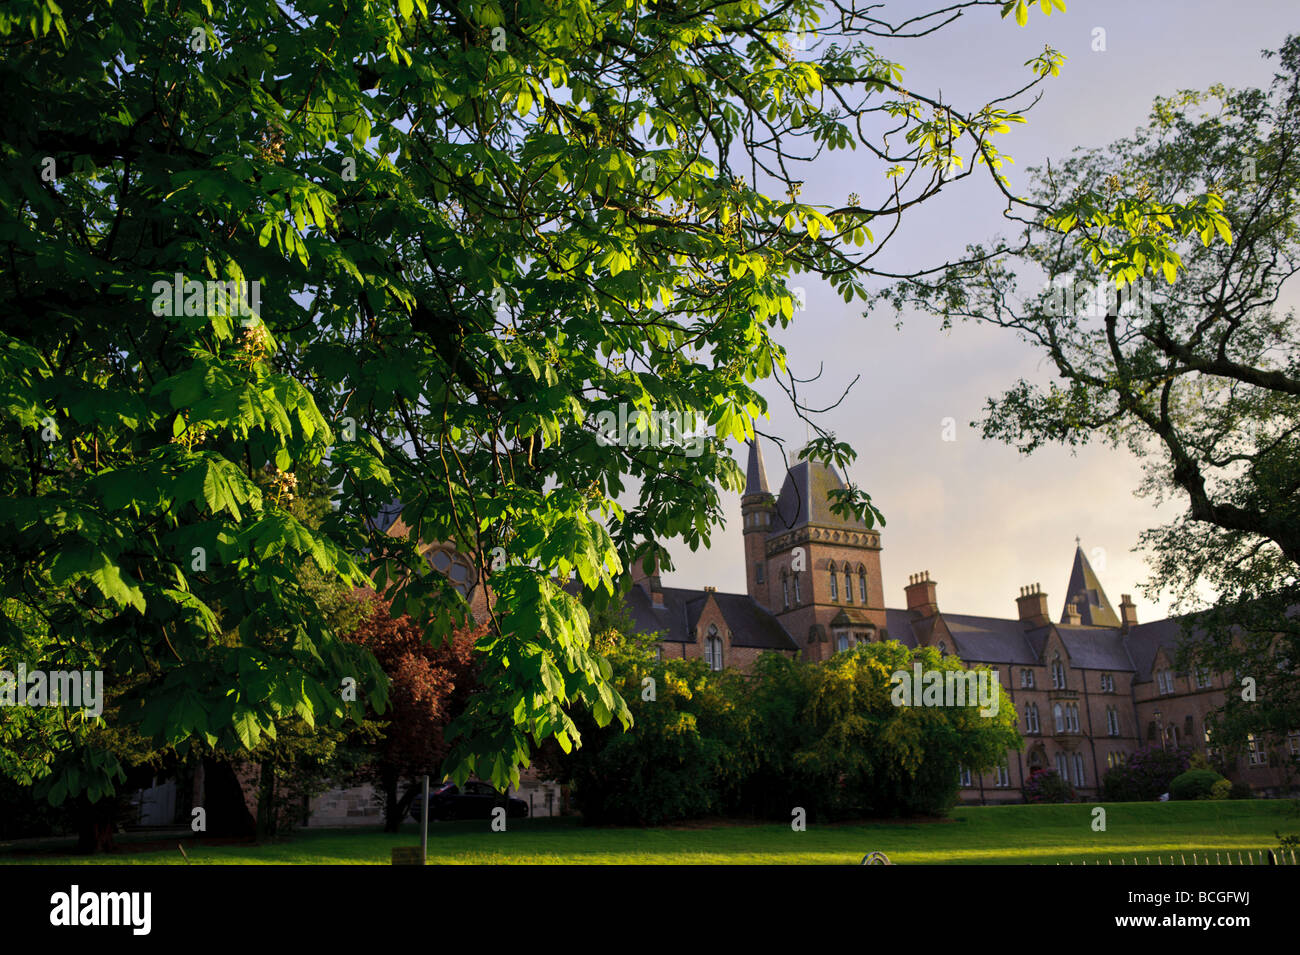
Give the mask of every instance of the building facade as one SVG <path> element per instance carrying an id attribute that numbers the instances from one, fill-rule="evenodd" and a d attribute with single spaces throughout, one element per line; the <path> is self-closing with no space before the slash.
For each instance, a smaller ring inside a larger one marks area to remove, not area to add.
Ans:
<path id="1" fill-rule="evenodd" d="M 1202 753 L 1207 750 L 1206 718 L 1235 686 L 1230 674 L 1177 672 L 1173 659 L 1184 632 L 1178 618 L 1141 624 L 1129 594 L 1114 608 L 1081 548 L 1077 545 L 1059 619 L 1051 619 L 1048 595 L 1038 584 L 1026 585 L 1014 599 L 1016 614 L 1002 619 L 941 611 L 935 582 L 925 570 L 910 576 L 902 607 L 887 607 L 882 578 L 880 531 L 831 512 L 829 492 L 845 486 L 834 469 L 801 461 L 788 471 L 777 494 L 770 492 L 761 447 L 750 444 L 741 510 L 747 594 L 663 587 L 657 575 L 636 571 L 626 607 L 639 632 L 660 634 L 663 657 L 702 658 L 711 666 L 748 668 L 761 652 L 779 652 L 820 662 L 863 641 L 895 639 L 909 647 L 931 646 L 968 664 L 993 667 L 1014 704 L 1025 745 L 987 775 L 962 772 L 961 800 L 973 803 L 1019 802 L 1024 782 L 1037 769 L 1056 769 L 1083 798 L 1099 798 L 1103 774 L 1140 747 L 1189 745 Z M 1271 746 L 1256 740 L 1228 772 L 1264 794 L 1280 793 L 1292 787 L 1286 769 L 1290 756 L 1300 754 L 1300 733 Z"/>

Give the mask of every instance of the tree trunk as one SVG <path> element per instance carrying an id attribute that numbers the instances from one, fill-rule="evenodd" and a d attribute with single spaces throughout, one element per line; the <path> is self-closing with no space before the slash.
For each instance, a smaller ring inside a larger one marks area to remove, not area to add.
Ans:
<path id="1" fill-rule="evenodd" d="M 251 837 L 256 831 L 255 819 L 249 811 L 240 782 L 229 764 L 208 758 L 203 761 L 203 787 L 202 804 L 207 810 L 207 834 L 222 837 Z"/>
<path id="2" fill-rule="evenodd" d="M 77 851 L 81 853 L 92 854 L 110 851 L 115 848 L 113 830 L 118 812 L 117 798 L 107 797 L 92 804 L 84 795 L 78 798 L 76 814 L 78 837 Z"/>
<path id="3" fill-rule="evenodd" d="M 271 840 L 276 835 L 276 776 L 274 763 L 267 761 L 260 765 L 258 797 L 257 840 L 261 842 Z"/>

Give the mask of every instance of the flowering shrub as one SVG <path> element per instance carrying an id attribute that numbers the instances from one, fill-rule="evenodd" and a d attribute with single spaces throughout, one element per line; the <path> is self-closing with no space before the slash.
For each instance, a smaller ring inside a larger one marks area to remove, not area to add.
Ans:
<path id="1" fill-rule="evenodd" d="M 1025 782 L 1023 792 L 1027 803 L 1062 803 L 1076 801 L 1076 795 L 1071 785 L 1053 769 L 1040 770 L 1033 771 Z"/>

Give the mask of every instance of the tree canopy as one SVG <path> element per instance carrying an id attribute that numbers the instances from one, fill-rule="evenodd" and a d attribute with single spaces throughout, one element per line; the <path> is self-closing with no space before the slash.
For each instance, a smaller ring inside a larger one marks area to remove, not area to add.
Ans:
<path id="1" fill-rule="evenodd" d="M 828 280 L 847 300 L 865 296 L 873 261 L 905 213 L 980 171 L 1010 199 L 995 142 L 1063 60 L 1050 49 L 1023 66 L 1003 97 L 964 107 L 910 88 L 874 39 L 921 37 L 989 6 L 1020 23 L 1059 4 L 960 2 L 929 12 L 796 0 L 777 2 L 477 0 L 85 2 L 75 20 L 51 0 L 15 0 L 0 10 L 0 84 L 8 109 L 0 193 L 0 596 L 48 632 L 47 658 L 105 669 L 137 731 L 158 742 L 252 749 L 286 715 L 335 724 L 382 712 L 386 682 L 370 653 L 340 640 L 297 575 L 306 561 L 335 583 L 378 586 L 436 642 L 467 622 L 465 599 L 421 558 L 419 541 L 448 541 L 477 560 L 477 582 L 493 588 L 490 633 L 476 644 L 482 690 L 471 702 L 451 768 L 507 784 L 539 741 L 579 742 L 567 704 L 589 706 L 598 724 L 631 718 L 588 634 L 587 611 L 629 584 L 628 565 L 674 540 L 707 546 L 722 492 L 743 483 L 726 439 L 747 437 L 767 408 L 759 384 L 794 385 L 775 334 L 797 318 L 788 280 L 797 272 Z M 842 148 L 861 155 L 863 194 L 813 206 L 799 195 L 819 156 Z M 699 413 L 711 438 L 689 448 L 678 433 L 633 428 L 612 444 L 595 423 L 624 406 L 637 416 Z M 335 496 L 317 528 L 286 508 L 300 470 L 324 464 Z M 1104 247 L 1116 268 L 1131 265 L 1136 248 L 1159 266 L 1159 238 Z M 396 499 L 412 537 L 384 540 L 376 515 Z M 804 453 L 845 463 L 853 449 L 820 432 Z M 2 622 L 6 660 L 30 638 L 17 610 Z M 835 505 L 874 522 L 879 516 L 865 491 L 852 487 Z M 1179 228 L 1212 221 L 1205 206 L 1168 213 Z M 89 747 L 91 738 L 72 722 L 63 744 Z M 86 788 L 85 774 L 62 780 L 65 792 Z M 92 785 L 110 788 L 111 765 Z M 562 587 L 576 573 L 580 596 Z"/>

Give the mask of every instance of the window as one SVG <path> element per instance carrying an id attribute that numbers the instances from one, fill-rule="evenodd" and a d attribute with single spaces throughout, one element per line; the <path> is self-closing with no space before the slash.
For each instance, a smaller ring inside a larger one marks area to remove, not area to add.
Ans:
<path id="1" fill-rule="evenodd" d="M 1217 749 L 1212 745 L 1211 738 L 1211 728 L 1207 725 L 1204 731 L 1204 739 L 1207 755 L 1212 756 L 1217 756 Z"/>
<path id="2" fill-rule="evenodd" d="M 654 660 L 658 662 L 662 661 L 663 657 L 663 649 L 661 645 L 656 645 L 654 649 Z"/>
<path id="3" fill-rule="evenodd" d="M 1208 667 L 1198 667 L 1196 670 L 1196 685 L 1198 689 L 1208 689 L 1211 685 L 1210 671 Z"/>
<path id="4" fill-rule="evenodd" d="M 757 562 L 755 565 L 755 579 L 758 584 L 763 584 L 765 581 L 765 566 L 763 562 Z"/>
<path id="5" fill-rule="evenodd" d="M 1288 734 L 1288 751 L 1292 756 L 1300 755 L 1300 731 L 1293 731 Z"/>
<path id="6" fill-rule="evenodd" d="M 829 570 L 830 598 L 834 601 L 839 600 L 838 585 L 838 578 L 834 562 L 831 562 Z"/>
<path id="7" fill-rule="evenodd" d="M 705 655 L 706 663 L 712 671 L 720 671 L 723 667 L 723 646 L 722 641 L 717 632 L 716 626 L 711 625 L 705 642 Z"/>
<path id="8" fill-rule="evenodd" d="M 1264 765 L 1266 761 L 1264 749 L 1253 733 L 1247 736 L 1247 752 L 1249 765 L 1256 766 Z"/>
<path id="9" fill-rule="evenodd" d="M 1102 692 L 1111 693 L 1115 692 L 1115 684 L 1113 674 L 1105 672 L 1100 675 L 1100 684 Z"/>
<path id="10" fill-rule="evenodd" d="M 799 605 L 801 601 L 800 580 L 799 575 L 796 571 L 793 575 L 793 581 L 794 599 L 795 605 Z"/>
<path id="11" fill-rule="evenodd" d="M 836 647 L 837 651 L 845 651 L 849 649 L 850 645 L 850 639 L 847 631 L 836 631 Z"/>
<path id="12" fill-rule="evenodd" d="M 788 576 L 783 570 L 781 579 L 782 587 L 783 605 L 783 609 L 789 609 L 790 605 L 789 583 Z"/>
<path id="13" fill-rule="evenodd" d="M 1020 686 L 1023 688 L 1033 688 L 1035 684 L 1034 681 L 1034 674 L 1032 670 L 1027 668 L 1020 669 Z"/>
<path id="14" fill-rule="evenodd" d="M 948 652 L 945 642 L 941 640 L 937 645 L 941 656 L 946 656 Z"/>
<path id="15" fill-rule="evenodd" d="M 1041 732 L 1038 707 L 1036 703 L 1031 703 L 1026 710 L 1025 716 L 1026 728 L 1026 732 L 1032 734 L 1038 734 Z"/>
<path id="16" fill-rule="evenodd" d="M 1060 703 L 1054 705 L 1053 711 L 1055 730 L 1058 734 L 1064 732 L 1065 726 L 1063 709 Z"/>
<path id="17" fill-rule="evenodd" d="M 1069 768 L 1069 762 L 1067 754 L 1063 753 L 1059 753 L 1056 757 L 1056 766 L 1058 774 L 1062 780 L 1068 784 L 1070 779 Z"/>
<path id="18" fill-rule="evenodd" d="M 1118 708 L 1114 706 L 1108 706 L 1106 711 L 1107 721 L 1107 732 L 1109 736 L 1119 736 L 1119 719 Z"/>
<path id="19" fill-rule="evenodd" d="M 1051 666 L 1052 678 L 1052 685 L 1053 689 L 1066 689 L 1066 677 L 1064 667 L 1060 659 L 1059 654 L 1055 654 L 1053 658 Z"/>
<path id="20" fill-rule="evenodd" d="M 1167 669 L 1157 672 L 1157 680 L 1158 692 L 1163 695 L 1174 693 L 1173 673 Z"/>
<path id="21" fill-rule="evenodd" d="M 959 784 L 963 787 L 968 787 L 972 786 L 972 777 L 970 769 L 963 766 L 959 766 Z"/>
<path id="22" fill-rule="evenodd" d="M 1073 757 L 1074 769 L 1074 782 L 1076 786 L 1082 786 L 1085 784 L 1084 759 L 1082 753 L 1075 753 Z"/>
<path id="23" fill-rule="evenodd" d="M 862 604 L 867 604 L 867 583 L 865 569 L 860 566 L 858 570 L 859 598 Z"/>
<path id="24" fill-rule="evenodd" d="M 1079 724 L 1077 704 L 1067 702 L 1064 706 L 1065 732 L 1079 733 Z"/>
<path id="25" fill-rule="evenodd" d="M 1004 761 L 995 767 L 995 786 L 999 788 L 1006 788 L 1010 786 L 1010 780 L 1008 764 Z"/>
<path id="26" fill-rule="evenodd" d="M 844 589 L 846 602 L 853 603 L 853 591 L 851 571 L 846 565 L 844 572 Z"/>

